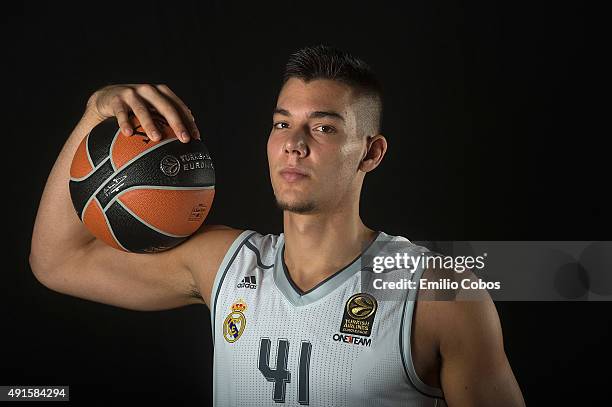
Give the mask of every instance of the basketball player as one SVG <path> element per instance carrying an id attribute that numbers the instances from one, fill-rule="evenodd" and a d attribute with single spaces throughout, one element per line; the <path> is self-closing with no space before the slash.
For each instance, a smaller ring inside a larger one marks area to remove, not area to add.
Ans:
<path id="1" fill-rule="evenodd" d="M 385 301 L 380 294 L 364 289 L 363 254 L 389 241 L 403 244 L 413 254 L 425 250 L 401 236 L 392 236 L 365 226 L 359 215 L 360 192 L 365 175 L 380 165 L 388 145 L 380 130 L 382 103 L 380 86 L 364 61 L 334 48 L 321 45 L 302 49 L 291 56 L 274 111 L 267 147 L 270 177 L 277 203 L 283 211 L 284 233 L 276 235 L 207 224 L 187 241 L 168 251 L 152 254 L 136 254 L 119 251 L 92 237 L 76 215 L 68 191 L 69 167 L 78 144 L 96 125 L 113 116 L 126 134 L 134 134 L 127 116 L 133 110 L 153 142 L 161 139 L 150 114 L 154 109 L 164 116 L 183 143 L 200 137 L 190 110 L 166 85 L 112 85 L 96 91 L 89 99 L 83 116 L 66 142 L 52 170 L 43 193 L 33 232 L 30 265 L 39 282 L 57 292 L 133 310 L 166 310 L 192 304 L 206 304 L 211 311 L 214 348 L 214 401 L 219 406 L 309 405 L 316 406 L 521 406 L 525 404 L 503 348 L 502 332 L 494 304 L 485 290 L 478 301 L 425 301 L 419 290 L 404 290 L 400 301 Z M 434 271 L 421 267 L 413 273 L 416 280 Z"/>

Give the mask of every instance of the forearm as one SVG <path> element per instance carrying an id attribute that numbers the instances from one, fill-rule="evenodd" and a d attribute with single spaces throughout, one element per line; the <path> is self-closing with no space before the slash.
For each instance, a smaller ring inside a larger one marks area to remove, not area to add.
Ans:
<path id="1" fill-rule="evenodd" d="M 69 190 L 70 168 L 74 155 L 80 142 L 94 127 L 104 120 L 90 108 L 89 102 L 84 114 L 65 143 L 50 173 L 42 195 L 36 218 L 32 237 L 30 257 L 30 263 L 35 273 L 45 273 L 51 271 L 78 249 L 95 239 L 85 227 L 78 217 L 72 203 Z"/>

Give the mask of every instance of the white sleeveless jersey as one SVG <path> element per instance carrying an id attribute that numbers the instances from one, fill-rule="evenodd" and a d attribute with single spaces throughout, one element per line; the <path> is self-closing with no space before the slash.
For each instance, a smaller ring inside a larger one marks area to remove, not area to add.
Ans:
<path id="1" fill-rule="evenodd" d="M 247 229 L 233 243 L 223 259 L 215 279 L 211 296 L 211 319 L 214 348 L 213 397 L 215 406 L 391 406 L 446 407 L 441 389 L 427 385 L 417 375 L 412 362 L 410 337 L 416 290 L 402 290 L 403 301 L 382 301 L 362 290 L 362 279 L 373 272 L 362 269 L 362 258 L 367 250 L 380 247 L 380 243 L 386 241 L 402 242 L 416 253 L 428 252 L 427 248 L 413 244 L 408 239 L 379 232 L 374 242 L 354 261 L 307 292 L 302 292 L 291 280 L 284 262 L 284 235 L 263 235 Z M 413 279 L 418 280 L 423 271 L 422 267 L 414 272 Z"/>

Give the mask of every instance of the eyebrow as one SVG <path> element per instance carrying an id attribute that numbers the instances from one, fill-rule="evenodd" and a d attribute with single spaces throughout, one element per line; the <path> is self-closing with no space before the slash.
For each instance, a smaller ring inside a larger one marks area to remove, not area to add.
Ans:
<path id="1" fill-rule="evenodd" d="M 344 117 L 340 114 L 336 112 L 332 111 L 314 111 L 309 114 L 308 118 L 317 118 L 330 117 L 340 119 L 344 123 L 346 122 Z M 278 114 L 290 117 L 292 116 L 288 110 L 281 108 L 276 108 L 273 110 L 273 114 Z"/>

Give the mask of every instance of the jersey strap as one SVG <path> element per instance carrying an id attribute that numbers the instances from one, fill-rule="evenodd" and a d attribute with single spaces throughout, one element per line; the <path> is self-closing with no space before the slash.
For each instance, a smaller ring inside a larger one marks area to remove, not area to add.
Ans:
<path id="1" fill-rule="evenodd" d="M 412 275 L 412 280 L 417 282 L 417 289 L 410 290 L 404 302 L 400 328 L 400 348 L 404 369 L 410 381 L 418 391 L 430 397 L 442 399 L 444 398 L 442 390 L 440 388 L 429 386 L 420 379 L 415 370 L 411 353 L 411 334 L 414 317 L 415 302 L 417 298 L 419 281 L 425 270 L 424 266 L 420 266 Z"/>
<path id="2" fill-rule="evenodd" d="M 215 330 L 214 325 L 215 319 L 216 305 L 219 289 L 227 272 L 231 266 L 238 253 L 247 242 L 250 237 L 257 233 L 257 232 L 250 230 L 245 230 L 236 238 L 227 251 L 217 271 L 211 292 L 210 302 L 211 306 L 210 308 L 212 333 L 213 344 L 214 346 Z"/>

